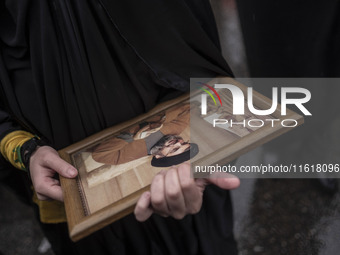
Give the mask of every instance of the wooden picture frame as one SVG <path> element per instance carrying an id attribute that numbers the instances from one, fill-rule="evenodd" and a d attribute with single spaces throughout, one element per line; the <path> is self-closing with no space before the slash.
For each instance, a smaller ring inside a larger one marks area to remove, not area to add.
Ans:
<path id="1" fill-rule="evenodd" d="M 88 166 L 92 166 L 91 148 L 97 148 L 98 144 L 104 143 L 140 123 L 171 110 L 179 106 L 189 103 L 195 94 L 191 96 L 187 94 L 177 98 L 160 104 L 150 111 L 133 119 L 102 131 L 83 140 L 59 151 L 60 156 L 65 160 L 75 166 L 79 171 L 78 177 L 74 179 L 60 178 L 61 183 L 64 194 L 64 200 L 70 236 L 74 242 L 86 236 L 131 213 L 140 195 L 148 189 L 154 175 L 164 168 L 146 167 L 151 161 L 147 158 L 128 169 L 121 168 L 119 174 L 113 174 L 108 165 L 102 166 L 96 166 L 95 170 L 88 171 Z M 279 126 L 271 127 L 267 125 L 241 137 L 228 134 L 232 138 L 216 150 L 207 144 L 199 145 L 207 139 L 199 139 L 195 141 L 200 149 L 197 156 L 191 160 L 192 165 L 211 164 L 225 164 L 254 148 L 290 130 Z M 271 100 L 256 92 L 254 92 L 254 105 L 260 109 L 268 109 L 271 105 Z M 246 93 L 247 87 L 230 78 L 218 78 L 209 82 L 209 84 L 222 83 L 234 84 Z M 303 121 L 303 117 L 289 109 L 285 118 L 293 119 L 300 125 Z M 90 171 L 96 171 L 100 176 L 109 175 L 103 182 L 93 179 L 90 183 Z M 180 135 L 191 140 L 190 134 L 192 127 L 187 127 Z M 278 119 L 282 118 L 279 105 L 271 117 Z M 227 136 L 225 131 L 218 130 L 218 135 Z M 90 163 L 83 163 L 90 158 Z M 105 174 L 101 174 L 103 170 Z"/>

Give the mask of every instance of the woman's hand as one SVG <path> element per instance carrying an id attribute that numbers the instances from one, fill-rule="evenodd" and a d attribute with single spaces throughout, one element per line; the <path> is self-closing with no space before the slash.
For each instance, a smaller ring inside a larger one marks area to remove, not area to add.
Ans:
<path id="1" fill-rule="evenodd" d="M 42 146 L 37 149 L 32 155 L 30 159 L 30 173 L 32 182 L 38 198 L 40 200 L 45 200 L 52 199 L 56 200 L 63 201 L 63 195 L 59 180 L 55 178 L 57 173 L 67 178 L 72 178 L 76 177 L 78 173 L 76 169 L 71 165 L 59 157 L 57 151 L 52 148 L 48 146 Z"/>
<path id="2" fill-rule="evenodd" d="M 193 214 L 198 213 L 202 205 L 203 191 L 208 184 L 213 184 L 223 189 L 233 189 L 238 187 L 240 183 L 239 179 L 235 177 L 210 179 L 195 179 L 190 176 L 190 164 L 185 163 L 175 167 L 171 168 L 168 170 L 164 170 L 157 174 L 152 181 L 150 191 L 144 192 L 138 201 L 134 212 L 138 221 L 146 221 L 154 212 L 164 217 L 171 216 L 177 219 L 181 219 L 188 214 Z"/>

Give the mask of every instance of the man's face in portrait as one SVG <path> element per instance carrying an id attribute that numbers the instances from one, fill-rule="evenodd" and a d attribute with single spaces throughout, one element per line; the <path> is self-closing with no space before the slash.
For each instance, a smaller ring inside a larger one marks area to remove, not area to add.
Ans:
<path id="1" fill-rule="evenodd" d="M 182 153 L 190 148 L 190 144 L 188 142 L 184 142 L 184 141 L 181 137 L 180 139 L 176 138 L 164 143 L 166 144 L 162 147 L 164 148 L 160 150 L 160 153 L 163 155 L 159 155 L 159 154 L 154 157 L 158 158 L 163 157 L 168 157 L 178 155 Z"/>
<path id="2" fill-rule="evenodd" d="M 182 137 L 174 135 L 169 135 L 162 138 L 154 147 L 151 152 L 156 158 L 168 157 L 178 155 L 190 149 L 190 143 L 184 141 Z"/>

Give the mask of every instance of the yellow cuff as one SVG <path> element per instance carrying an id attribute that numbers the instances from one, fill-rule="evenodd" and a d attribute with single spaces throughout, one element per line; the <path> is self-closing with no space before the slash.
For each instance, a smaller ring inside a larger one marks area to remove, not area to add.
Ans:
<path id="1" fill-rule="evenodd" d="M 43 223 L 59 223 L 66 222 L 66 215 L 64 205 L 64 203 L 54 200 L 48 201 L 44 201 L 38 200 L 38 199 L 35 192 L 34 193 L 33 198 L 33 202 L 37 204 L 39 208 L 40 220 Z"/>
<path id="2" fill-rule="evenodd" d="M 20 149 L 23 144 L 28 141 L 34 137 L 36 137 L 34 135 L 28 132 L 19 130 L 21 131 L 15 131 L 8 134 L 1 140 L 0 145 L 0 151 L 3 157 L 8 161 L 15 167 L 22 170 L 25 170 L 25 167 L 21 160 Z"/>

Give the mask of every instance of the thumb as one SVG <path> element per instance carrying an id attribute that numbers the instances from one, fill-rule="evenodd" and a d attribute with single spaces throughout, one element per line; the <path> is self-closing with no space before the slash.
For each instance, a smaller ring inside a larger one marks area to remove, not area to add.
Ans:
<path id="1" fill-rule="evenodd" d="M 45 160 L 43 160 L 43 166 L 44 166 L 55 171 L 61 175 L 62 176 L 68 178 L 72 178 L 76 177 L 78 173 L 77 169 L 67 162 L 60 158 L 57 152 L 53 150 L 51 153 L 49 153 L 45 154 Z"/>
<path id="2" fill-rule="evenodd" d="M 206 179 L 207 182 L 215 185 L 223 189 L 227 190 L 234 189 L 238 188 L 240 184 L 240 179 L 233 175 L 228 175 L 227 177 L 224 173 L 223 177 L 212 176 L 212 177 Z"/>

